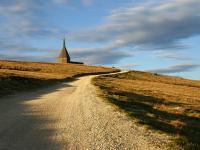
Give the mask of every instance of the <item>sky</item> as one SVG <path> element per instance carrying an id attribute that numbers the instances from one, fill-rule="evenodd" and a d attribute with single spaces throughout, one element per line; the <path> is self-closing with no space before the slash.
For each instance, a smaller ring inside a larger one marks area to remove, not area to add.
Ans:
<path id="1" fill-rule="evenodd" d="M 56 62 L 59 52 L 62 47 L 62 41 L 65 36 L 67 47 L 73 61 L 81 61 L 87 64 L 98 65 L 111 66 L 129 70 L 136 70 L 149 71 L 164 74 L 177 76 L 191 79 L 200 80 L 200 0 L 120 0 L 30 0 L 0 0 L 0 60 L 7 60 L 39 61 L 46 62 Z"/>

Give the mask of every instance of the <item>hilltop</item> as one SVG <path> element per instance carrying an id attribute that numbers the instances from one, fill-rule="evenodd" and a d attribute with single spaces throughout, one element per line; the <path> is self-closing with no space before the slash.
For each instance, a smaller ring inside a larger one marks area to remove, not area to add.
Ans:
<path id="1" fill-rule="evenodd" d="M 131 71 L 126 73 L 120 74 L 100 76 L 95 78 L 92 82 L 100 89 L 100 96 L 104 97 L 108 102 L 112 104 L 118 109 L 123 111 L 134 120 L 139 124 L 145 125 L 148 129 L 152 129 L 170 134 L 174 138 L 176 143 L 183 149 L 187 150 L 196 149 L 200 149 L 200 138 L 200 94 L 200 81 L 189 80 L 181 78 L 150 73 L 146 72 L 135 71 Z"/>
<path id="2" fill-rule="evenodd" d="M 200 133 L 200 81 L 191 80 L 145 72 L 137 71 L 122 72 L 114 74 L 97 76 L 88 76 L 77 79 L 81 76 L 108 73 L 120 71 L 118 69 L 83 65 L 79 64 L 67 64 L 30 62 L 0 61 L 0 87 L 1 107 L 0 112 L 2 118 L 0 124 L 1 131 L 11 131 L 9 132 L 1 132 L 1 143 L 5 144 L 0 146 L 1 148 L 14 147 L 17 149 L 48 149 L 57 145 L 63 148 L 73 149 L 75 146 L 96 148 L 96 146 L 105 146 L 103 149 L 110 147 L 122 149 L 160 149 L 181 149 L 188 150 L 195 149 L 200 149 L 199 141 Z M 98 135 L 102 138 L 95 137 L 92 135 Z M 62 83 L 65 81 L 75 81 L 69 82 Z M 22 143 L 17 141 L 27 141 Z M 41 143 L 36 145 L 32 143 Z M 12 125 L 12 130 L 9 129 Z M 11 95 L 7 97 L 4 95 Z"/>
<path id="3" fill-rule="evenodd" d="M 79 64 L 67 64 L 51 63 L 31 62 L 9 61 L 0 61 L 0 96 L 7 95 L 18 91 L 22 91 L 30 89 L 35 89 L 42 86 L 47 86 L 56 82 L 68 80 L 72 80 L 76 77 L 85 75 L 94 74 L 98 74 L 114 72 L 119 71 L 118 69 L 92 66 Z"/>

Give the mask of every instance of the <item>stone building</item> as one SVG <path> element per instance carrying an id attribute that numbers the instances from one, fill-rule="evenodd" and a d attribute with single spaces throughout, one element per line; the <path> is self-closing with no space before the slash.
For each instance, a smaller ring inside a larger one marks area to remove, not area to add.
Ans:
<path id="1" fill-rule="evenodd" d="M 65 40 L 64 38 L 63 43 L 63 47 L 60 53 L 58 60 L 59 63 L 70 63 L 71 62 L 69 54 L 66 47 Z"/>

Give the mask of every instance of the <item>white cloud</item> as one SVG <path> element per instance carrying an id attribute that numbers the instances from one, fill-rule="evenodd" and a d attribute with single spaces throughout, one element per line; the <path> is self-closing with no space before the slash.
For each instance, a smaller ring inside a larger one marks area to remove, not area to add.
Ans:
<path id="1" fill-rule="evenodd" d="M 122 50 L 116 51 L 113 47 L 107 46 L 109 47 L 97 48 L 85 48 L 73 49 L 69 50 L 69 52 L 76 61 L 80 60 L 88 64 L 113 64 L 119 62 L 122 58 L 126 58 L 131 56 L 134 55 L 130 52 L 124 51 L 120 51 Z"/>
<path id="2" fill-rule="evenodd" d="M 185 56 L 183 52 L 179 50 L 178 52 L 178 50 L 171 52 L 173 51 L 160 50 L 156 50 L 158 51 L 154 51 L 153 54 L 155 57 L 163 58 L 167 59 L 171 59 L 185 61 L 190 61 L 193 59 L 188 56 Z"/>
<path id="3" fill-rule="evenodd" d="M 83 4 L 87 6 L 90 6 L 93 2 L 93 0 L 82 0 Z"/>
<path id="4" fill-rule="evenodd" d="M 160 3 L 148 3 L 137 5 L 138 6 L 133 5 L 127 8 L 122 8 L 112 11 L 110 15 L 106 17 L 105 24 L 87 30 L 81 33 L 79 32 L 72 38 L 80 41 L 91 42 L 111 42 L 118 43 L 115 41 L 120 41 L 121 45 L 128 46 L 137 45 L 160 46 L 174 44 L 179 40 L 198 34 L 200 34 L 200 16 L 196 14 L 200 14 L 200 0 L 171 0 Z"/>
<path id="5" fill-rule="evenodd" d="M 76 0 L 54 0 L 52 1 L 58 4 L 64 4 L 68 3 L 68 4 L 73 2 L 74 4 L 74 2 L 80 4 L 80 3 L 86 6 L 90 6 L 93 2 L 95 0 L 81 0 L 81 2 L 80 2 Z"/>
<path id="6" fill-rule="evenodd" d="M 166 67 L 168 68 L 163 68 L 151 70 L 148 71 L 152 72 L 157 73 L 167 74 L 176 73 L 185 72 L 189 72 L 195 70 L 200 67 L 200 65 L 198 64 L 180 64 L 182 65 L 177 65 Z"/>

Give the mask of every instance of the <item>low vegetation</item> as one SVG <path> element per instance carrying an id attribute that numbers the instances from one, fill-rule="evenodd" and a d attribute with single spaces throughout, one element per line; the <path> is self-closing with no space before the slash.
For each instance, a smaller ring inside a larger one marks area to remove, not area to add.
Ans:
<path id="1" fill-rule="evenodd" d="M 69 64 L 47 63 L 26 62 L 8 61 L 0 61 L 0 97 L 3 96 L 19 91 L 22 91 L 31 89 L 35 89 L 42 86 L 46 86 L 62 81 L 67 80 L 71 80 L 79 76 L 91 74 L 98 74 L 103 73 L 114 72 L 118 71 L 117 69 L 101 67 L 90 66 L 78 64 Z"/>
<path id="2" fill-rule="evenodd" d="M 100 94 L 111 103 L 123 110 L 137 122 L 145 127 L 159 131 L 167 133 L 172 136 L 177 145 L 179 145 L 180 149 L 191 150 L 195 150 L 200 149 L 200 81 L 194 81 L 176 77 L 164 76 L 162 75 L 136 71 L 132 71 L 127 73 L 119 74 L 102 76 L 98 77 L 93 80 L 94 84 L 101 90 Z"/>

